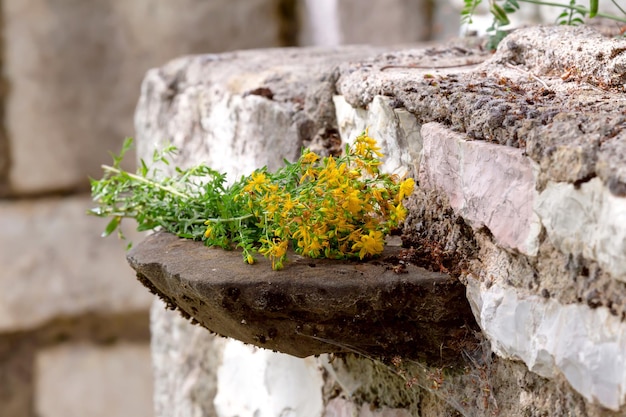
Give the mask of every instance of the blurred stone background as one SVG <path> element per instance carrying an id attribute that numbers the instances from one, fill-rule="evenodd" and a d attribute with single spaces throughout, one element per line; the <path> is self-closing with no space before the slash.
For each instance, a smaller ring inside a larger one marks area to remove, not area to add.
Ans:
<path id="1" fill-rule="evenodd" d="M 111 162 L 108 151 L 117 152 L 126 136 L 133 136 L 133 116 L 142 78 L 147 71 L 181 55 L 219 52 L 249 48 L 366 43 L 377 45 L 410 43 L 446 39 L 458 34 L 460 1 L 406 0 L 73 0 L 0 0 L 0 67 L 0 287 L 0 416 L 14 417 L 129 416 L 152 416 L 152 376 L 149 341 L 149 310 L 152 297 L 135 279 L 125 260 L 125 242 L 99 237 L 107 221 L 84 215 L 91 206 L 88 178 L 101 176 L 100 164 Z M 136 241 L 142 238 L 129 227 L 127 237 Z"/>

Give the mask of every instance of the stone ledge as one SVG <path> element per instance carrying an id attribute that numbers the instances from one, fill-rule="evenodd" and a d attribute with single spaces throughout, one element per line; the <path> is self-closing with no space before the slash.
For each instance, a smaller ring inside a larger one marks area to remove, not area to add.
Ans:
<path id="1" fill-rule="evenodd" d="M 473 320 L 463 284 L 447 275 L 430 271 L 408 264 L 402 274 L 394 270 L 402 251 L 399 247 L 388 247 L 381 258 L 367 262 L 346 262 L 305 258 L 292 254 L 284 271 L 273 271 L 265 258 L 252 266 L 242 263 L 240 252 L 206 248 L 201 242 L 182 239 L 162 231 L 151 236 L 128 253 L 128 262 L 136 270 L 139 280 L 168 304 L 212 331 L 248 343 L 300 357 L 324 353 L 354 351 L 370 355 L 390 357 L 394 355 L 435 360 L 456 360 L 472 340 L 471 334 Z"/>

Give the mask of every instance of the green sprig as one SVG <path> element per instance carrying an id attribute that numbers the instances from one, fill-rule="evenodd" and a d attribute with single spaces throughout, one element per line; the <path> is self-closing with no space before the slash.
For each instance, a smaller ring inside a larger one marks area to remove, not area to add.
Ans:
<path id="1" fill-rule="evenodd" d="M 626 23 L 626 11 L 614 0 L 610 0 L 625 16 L 618 16 L 599 12 L 599 0 L 589 0 L 589 7 L 577 4 L 577 0 L 570 0 L 568 4 L 539 0 L 489 0 L 489 10 L 493 18 L 492 25 L 486 30 L 490 35 L 487 45 L 487 49 L 495 50 L 499 43 L 509 32 L 504 28 L 510 24 L 510 15 L 519 10 L 519 3 L 526 3 L 535 4 L 541 6 L 563 8 L 563 12 L 557 17 L 557 23 L 563 25 L 578 25 L 583 24 L 586 17 L 592 18 L 597 17 L 607 18 L 616 21 Z M 472 17 L 474 16 L 476 8 L 482 3 L 482 0 L 464 0 L 464 6 L 461 12 L 461 21 L 464 25 L 473 23 Z"/>

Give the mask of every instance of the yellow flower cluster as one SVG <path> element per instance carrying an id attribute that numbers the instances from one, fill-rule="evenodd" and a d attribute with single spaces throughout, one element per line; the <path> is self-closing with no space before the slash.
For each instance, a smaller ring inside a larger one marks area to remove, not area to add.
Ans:
<path id="1" fill-rule="evenodd" d="M 383 250 L 385 236 L 405 219 L 407 213 L 402 200 L 413 192 L 414 180 L 409 178 L 402 180 L 394 175 L 379 173 L 381 152 L 375 141 L 366 131 L 360 135 L 341 157 L 322 157 L 306 149 L 298 161 L 273 174 L 264 169 L 254 172 L 244 184 L 238 198 L 246 204 L 262 233 L 258 251 L 271 259 L 273 269 L 282 269 L 290 242 L 297 253 L 314 258 L 323 257 L 337 259 L 358 258 L 362 259 L 380 254 Z M 245 258 L 250 264 L 255 260 L 248 254 Z"/>

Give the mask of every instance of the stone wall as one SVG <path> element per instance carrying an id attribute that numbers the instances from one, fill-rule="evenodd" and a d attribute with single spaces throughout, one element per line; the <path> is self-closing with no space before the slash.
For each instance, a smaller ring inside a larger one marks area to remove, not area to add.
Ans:
<path id="1" fill-rule="evenodd" d="M 148 321 L 152 297 L 138 284 L 124 260 L 124 243 L 98 238 L 106 222 L 84 214 L 91 206 L 88 177 L 100 177 L 100 164 L 111 162 L 108 151 L 118 151 L 125 136 L 133 136 L 133 117 L 143 74 L 177 56 L 267 47 L 320 44 L 318 34 L 325 30 L 325 19 L 314 30 L 311 18 L 317 5 L 300 0 L 185 1 L 141 0 L 137 1 L 105 0 L 94 2 L 31 0 L 2 0 L 0 12 L 2 79 L 0 83 L 0 272 L 0 415 L 16 417 L 74 415 L 143 416 L 153 415 Z M 426 32 L 404 32 L 396 22 L 423 21 L 422 0 L 395 2 L 394 10 L 376 12 L 381 24 L 368 20 L 368 29 L 357 33 L 354 19 L 372 19 L 363 13 L 381 2 L 341 1 L 342 10 L 360 9 L 360 16 L 343 13 L 336 29 L 345 34 L 336 42 L 407 42 L 422 39 Z M 215 368 L 210 355 L 199 369 L 193 360 L 187 360 L 188 379 L 182 379 L 180 387 L 156 378 L 156 414 L 163 415 L 161 398 L 173 389 L 184 398 L 203 398 L 214 391 L 198 391 L 192 382 Z M 305 104 L 313 114 L 303 122 L 296 134 L 310 137 L 334 134 L 321 120 L 333 111 L 312 101 Z M 259 116 L 257 137 L 267 136 L 263 127 L 276 117 L 286 119 L 291 115 L 266 108 L 267 114 Z M 194 330 L 180 324 L 181 345 L 189 346 L 191 338 L 201 344 L 211 335 L 193 336 Z M 135 242 L 143 238 L 128 227 L 126 234 Z M 249 105 L 223 102 L 222 110 L 231 111 L 228 105 Z M 386 38 L 389 28 L 394 28 L 394 38 Z M 253 165 L 267 161 L 250 157 Z M 331 97 L 328 88 L 321 87 L 326 97 Z M 183 362 L 184 352 L 175 356 Z M 159 359 L 159 350 L 151 352 Z"/>
<path id="2" fill-rule="evenodd" d="M 110 162 L 108 151 L 118 151 L 125 136 L 133 135 L 132 119 L 143 75 L 147 70 L 179 55 L 295 44 L 295 35 L 288 29 L 294 20 L 284 2 L 271 0 L 231 1 L 130 1 L 107 0 L 92 2 L 29 0 L 3 0 L 0 18 L 2 33 L 1 63 L 3 76 L 0 109 L 0 264 L 0 415 L 16 417 L 93 416 L 153 416 L 153 379 L 149 341 L 149 309 L 153 297 L 142 288 L 125 262 L 125 243 L 99 237 L 107 221 L 84 215 L 91 205 L 88 176 L 99 177 L 101 164 Z M 135 243 L 143 238 L 128 224 L 127 235 Z"/>
<path id="3" fill-rule="evenodd" d="M 420 362 L 401 357 L 375 358 L 354 354 L 297 359 L 214 337 L 179 322 L 175 312 L 153 311 L 153 342 L 158 385 L 184 387 L 183 391 L 161 389 L 158 415 L 254 416 L 302 415 L 323 416 L 415 415 L 426 416 L 624 416 L 626 369 L 624 365 L 626 232 L 624 94 L 624 41 L 610 40 L 587 28 L 540 27 L 517 31 L 506 39 L 493 57 L 469 42 L 411 49 L 346 48 L 327 50 L 272 50 L 177 59 L 145 76 L 136 117 L 140 156 L 148 158 L 160 144 L 158 138 L 169 138 L 183 149 L 176 163 L 183 166 L 203 161 L 236 176 L 263 165 L 276 166 L 282 157 L 295 158 L 301 145 L 325 152 L 369 126 L 369 134 L 378 139 L 386 155 L 385 170 L 413 176 L 419 185 L 411 201 L 402 241 L 415 253 L 412 262 L 454 276 L 465 285 L 473 316 L 466 318 L 480 327 L 479 342 L 469 341 L 458 363 Z M 189 362 L 217 364 L 199 369 L 172 366 L 172 356 Z M 209 386 L 213 394 L 190 395 Z"/>

